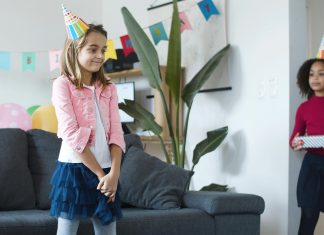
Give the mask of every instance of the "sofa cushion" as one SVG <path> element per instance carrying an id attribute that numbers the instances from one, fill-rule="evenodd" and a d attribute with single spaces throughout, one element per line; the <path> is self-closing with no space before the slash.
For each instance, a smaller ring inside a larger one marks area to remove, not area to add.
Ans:
<path id="1" fill-rule="evenodd" d="M 192 208 L 185 208 L 169 210 L 157 210 L 133 208 L 123 208 L 123 218 L 117 222 L 117 234 L 145 235 L 151 234 L 158 235 L 197 235 L 201 234 L 206 235 L 215 235 L 215 218 L 201 210 Z"/>
<path id="2" fill-rule="evenodd" d="M 58 138 L 56 134 L 42 130 L 38 129 L 32 129 L 27 132 L 29 149 L 29 165 L 32 176 L 33 179 L 36 197 L 36 207 L 40 209 L 50 209 L 50 201 L 49 196 L 51 188 L 50 181 L 51 177 L 57 161 L 60 149 L 61 143 L 61 139 Z"/>
<path id="3" fill-rule="evenodd" d="M 124 156 L 121 168 L 120 180 L 121 188 L 121 198 L 124 203 L 134 206 L 143 208 L 160 209 L 164 209 L 179 208 L 181 204 L 181 200 L 187 184 L 192 174 L 191 172 L 170 164 L 166 163 L 155 157 L 149 155 L 139 148 L 131 146 Z"/>
<path id="4" fill-rule="evenodd" d="M 28 166 L 28 149 L 26 133 L 20 129 L 4 128 L 6 129 L 0 129 L 0 187 L 1 191 L 0 196 L 0 210 L 17 210 L 30 209 L 35 207 L 35 197 L 32 179 Z"/>
<path id="5" fill-rule="evenodd" d="M 57 218 L 50 216 L 48 211 L 44 210 L 34 209 L 35 210 L 13 211 L 0 211 L 0 235 L 17 235 L 19 234 L 24 235 L 56 235 L 57 229 Z M 77 235 L 90 235 L 94 234 L 92 224 L 90 220 L 81 220 Z"/>

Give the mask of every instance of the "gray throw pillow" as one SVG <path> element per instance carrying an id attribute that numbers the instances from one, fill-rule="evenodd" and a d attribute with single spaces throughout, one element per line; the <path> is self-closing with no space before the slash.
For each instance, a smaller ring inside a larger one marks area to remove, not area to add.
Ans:
<path id="1" fill-rule="evenodd" d="M 61 139 L 58 138 L 56 134 L 42 130 L 38 129 L 32 129 L 27 132 L 29 149 L 29 165 L 32 176 L 33 179 L 36 197 L 36 207 L 40 209 L 50 209 L 50 201 L 49 196 L 51 189 L 50 181 L 57 161 L 61 145 Z"/>
<path id="2" fill-rule="evenodd" d="M 120 180 L 121 190 L 121 198 L 123 203 L 142 208 L 159 209 L 166 209 L 179 208 L 181 205 L 182 197 L 191 176 L 192 176 L 192 172 L 164 162 L 157 158 L 149 155 L 139 148 L 131 146 L 124 156 L 121 168 Z"/>
<path id="3" fill-rule="evenodd" d="M 31 174 L 28 168 L 28 149 L 26 133 L 20 129 L 5 128 L 0 130 L 0 187 L 1 191 L 0 196 L 0 210 L 16 210 L 31 209 L 35 207 L 35 197 L 33 184 Z"/>
<path id="4" fill-rule="evenodd" d="M 130 147 L 133 146 L 134 146 L 143 150 L 143 145 L 141 141 L 140 136 L 139 136 L 135 134 L 131 133 L 132 134 L 126 134 L 124 135 L 124 139 L 126 146 L 126 153 Z"/>

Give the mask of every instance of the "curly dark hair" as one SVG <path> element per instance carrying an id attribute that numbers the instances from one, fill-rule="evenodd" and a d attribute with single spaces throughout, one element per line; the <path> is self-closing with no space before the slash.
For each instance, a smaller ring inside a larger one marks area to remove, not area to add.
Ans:
<path id="1" fill-rule="evenodd" d="M 308 99 L 314 95 L 314 91 L 311 88 L 309 84 L 309 76 L 310 70 L 313 64 L 317 62 L 320 62 L 324 64 L 324 59 L 314 58 L 313 58 L 304 62 L 299 69 L 298 73 L 297 74 L 297 84 L 300 90 L 300 95 L 301 93 L 302 97 L 307 97 L 307 99 Z"/>

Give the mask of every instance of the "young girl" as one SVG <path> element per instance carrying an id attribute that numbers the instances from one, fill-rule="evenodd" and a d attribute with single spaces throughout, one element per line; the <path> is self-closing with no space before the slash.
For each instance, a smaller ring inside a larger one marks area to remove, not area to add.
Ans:
<path id="1" fill-rule="evenodd" d="M 116 88 L 104 74 L 103 70 L 104 54 L 106 50 L 107 33 L 101 25 L 89 25 L 85 34 L 76 39 L 67 38 L 61 58 L 61 76 L 54 80 L 53 87 L 52 102 L 55 108 L 58 121 L 58 137 L 62 138 L 62 144 L 56 168 L 52 176 L 51 208 L 50 212 L 52 216 L 58 217 L 58 235 L 76 235 L 80 219 L 90 218 L 93 222 L 95 234 L 99 235 L 103 234 L 108 235 L 116 234 L 116 224 L 115 219 L 121 216 L 118 182 L 122 152 L 125 148 L 123 134 L 118 111 Z"/>
<path id="2" fill-rule="evenodd" d="M 296 141 L 296 137 L 306 135 L 310 136 L 317 135 L 324 135 L 324 59 L 309 59 L 301 66 L 297 75 L 297 82 L 302 96 L 307 97 L 308 100 L 300 105 L 296 113 L 295 126 L 290 139 L 290 144 L 293 149 L 297 151 L 302 149 L 303 141 Z M 324 212 L 324 148 L 308 148 L 302 163 L 297 186 L 297 196 L 298 206 L 301 207 L 301 217 L 298 235 L 309 235 L 313 234 L 321 211 Z"/>

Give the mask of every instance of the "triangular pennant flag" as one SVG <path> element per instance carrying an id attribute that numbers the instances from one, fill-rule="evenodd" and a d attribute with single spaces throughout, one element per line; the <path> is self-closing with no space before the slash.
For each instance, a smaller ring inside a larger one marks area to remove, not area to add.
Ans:
<path id="1" fill-rule="evenodd" d="M 23 52 L 22 55 L 22 71 L 31 70 L 31 71 L 35 71 L 35 66 L 36 54 L 33 52 Z"/>
<path id="2" fill-rule="evenodd" d="M 129 35 L 123 35 L 125 36 L 121 36 L 120 39 L 122 44 L 125 57 L 126 57 L 132 52 L 134 52 L 134 49 L 132 45 L 131 41 L 129 37 Z"/>
<path id="3" fill-rule="evenodd" d="M 117 54 L 115 49 L 113 40 L 109 39 L 109 41 L 108 39 L 106 43 L 107 49 L 107 51 L 105 53 L 105 60 L 107 60 L 111 58 L 111 59 L 115 59 L 116 61 L 117 57 Z"/>
<path id="4" fill-rule="evenodd" d="M 49 59 L 50 71 L 52 71 L 60 67 L 60 58 L 62 51 L 63 50 L 52 50 L 50 51 L 49 52 Z"/>
<path id="5" fill-rule="evenodd" d="M 0 52 L 0 69 L 5 70 L 9 70 L 11 66 L 11 62 L 10 57 L 11 59 L 11 53 L 9 52 Z"/>
<path id="6" fill-rule="evenodd" d="M 181 12 L 179 13 L 180 23 L 181 24 L 180 29 L 181 33 L 185 30 L 187 29 L 189 29 L 187 30 L 192 29 L 192 27 L 185 12 Z"/>
<path id="7" fill-rule="evenodd" d="M 162 40 L 168 40 L 168 38 L 163 25 L 162 22 L 160 22 L 150 26 L 149 29 L 153 38 L 155 45 L 156 45 Z"/>
<path id="8" fill-rule="evenodd" d="M 204 0 L 200 2 L 199 1 L 198 5 L 206 20 L 207 22 L 210 17 L 210 16 L 214 14 L 215 15 L 220 15 L 219 11 L 218 10 L 212 1 L 213 0 Z"/>
<path id="9" fill-rule="evenodd" d="M 324 36 L 323 34 L 322 40 L 320 45 L 319 50 L 316 57 L 322 59 L 324 59 Z"/>

